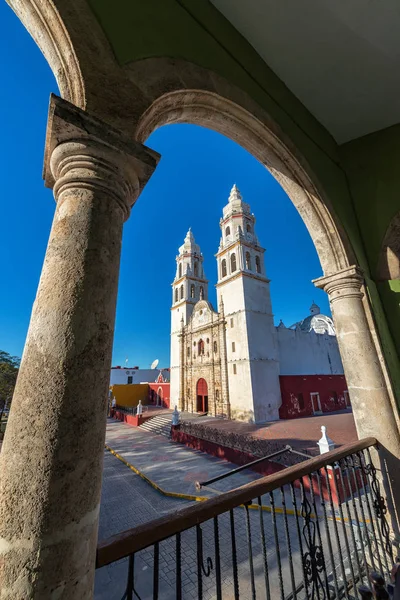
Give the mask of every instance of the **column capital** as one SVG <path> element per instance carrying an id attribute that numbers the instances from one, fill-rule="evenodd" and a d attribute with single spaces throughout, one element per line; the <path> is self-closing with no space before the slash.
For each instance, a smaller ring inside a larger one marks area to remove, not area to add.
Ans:
<path id="1" fill-rule="evenodd" d="M 101 188 L 119 201 L 128 216 L 131 208 L 154 171 L 160 158 L 159 154 L 125 135 L 120 131 L 58 96 L 52 94 L 50 100 L 46 138 L 43 175 L 46 187 L 52 188 L 57 202 L 65 189 L 73 187 Z"/>
<path id="2" fill-rule="evenodd" d="M 318 288 L 323 289 L 329 296 L 331 302 L 344 297 L 357 297 L 362 298 L 363 294 L 361 288 L 364 282 L 364 277 L 362 269 L 360 267 L 353 265 L 331 275 L 326 276 L 313 280 L 314 285 Z"/>

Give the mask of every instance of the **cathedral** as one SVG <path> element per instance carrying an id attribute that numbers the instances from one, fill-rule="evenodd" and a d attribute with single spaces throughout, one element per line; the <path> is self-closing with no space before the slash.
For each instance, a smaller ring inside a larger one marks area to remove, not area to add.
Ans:
<path id="1" fill-rule="evenodd" d="M 208 300 L 208 281 L 205 275 L 202 254 L 190 228 L 177 255 L 171 312 L 171 405 L 190 412 L 206 412 L 211 415 L 257 423 L 312 414 L 349 407 L 349 400 L 333 324 L 331 318 L 320 314 L 319 307 L 313 303 L 308 317 L 288 328 L 281 322 L 276 328 L 274 324 L 270 294 L 270 281 L 265 273 L 264 255 L 265 249 L 260 246 L 255 229 L 255 217 L 234 184 L 220 221 L 221 239 L 216 257 L 218 274 L 217 289 L 217 311 Z"/>

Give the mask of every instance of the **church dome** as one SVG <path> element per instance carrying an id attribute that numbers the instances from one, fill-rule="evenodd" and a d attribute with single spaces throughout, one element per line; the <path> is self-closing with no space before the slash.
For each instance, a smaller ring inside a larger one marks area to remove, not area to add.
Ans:
<path id="1" fill-rule="evenodd" d="M 331 318 L 325 315 L 321 314 L 320 307 L 313 302 L 310 308 L 310 312 L 311 314 L 301 321 L 292 326 L 291 328 L 295 328 L 305 332 L 309 332 L 313 331 L 316 333 L 321 334 L 336 335 L 335 330 L 334 324 Z"/>

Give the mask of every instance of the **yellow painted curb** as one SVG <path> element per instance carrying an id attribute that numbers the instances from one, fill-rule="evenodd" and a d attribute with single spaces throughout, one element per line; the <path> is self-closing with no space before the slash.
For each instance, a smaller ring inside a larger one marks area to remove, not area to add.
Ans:
<path id="1" fill-rule="evenodd" d="M 135 466 L 128 462 L 119 454 L 106 444 L 105 443 L 105 448 L 153 488 L 164 496 L 176 498 L 191 501 L 202 502 L 210 498 L 205 497 L 173 492 L 169 492 L 163 489 L 149 478 Z M 247 508 L 254 510 L 258 510 L 261 508 L 262 511 L 273 512 L 270 506 L 251 504 Z M 286 514 L 293 516 L 302 516 L 301 511 L 292 509 L 286 509 Z M 284 514 L 284 509 L 280 507 L 275 507 L 275 513 L 280 514 Z M 310 519 L 316 519 L 317 517 L 314 513 L 310 513 Z M 364 521 L 358 521 L 361 523 L 371 523 L 368 519 Z M 327 516 L 328 520 L 334 520 L 333 516 Z M 336 517 L 336 521 L 340 522 L 343 520 L 339 517 Z M 349 519 L 344 518 L 344 522 L 349 522 Z M 322 515 L 317 518 L 322 519 Z M 239 505 L 243 508 L 245 505 Z"/>

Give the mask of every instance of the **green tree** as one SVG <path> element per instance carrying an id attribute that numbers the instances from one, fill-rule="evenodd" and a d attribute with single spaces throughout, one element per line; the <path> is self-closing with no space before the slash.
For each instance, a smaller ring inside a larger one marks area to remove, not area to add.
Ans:
<path id="1" fill-rule="evenodd" d="M 0 350 L 0 421 L 5 408 L 10 405 L 19 369 L 20 359 L 7 353 L 7 352 Z"/>

